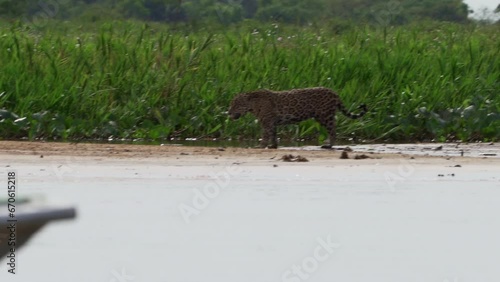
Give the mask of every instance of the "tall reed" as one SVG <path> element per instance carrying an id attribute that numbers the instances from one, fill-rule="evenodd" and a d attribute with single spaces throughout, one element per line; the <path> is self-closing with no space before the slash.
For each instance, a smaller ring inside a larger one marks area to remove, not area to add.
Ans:
<path id="1" fill-rule="evenodd" d="M 254 118 L 248 116 L 237 122 L 229 121 L 225 113 L 232 97 L 239 92 L 265 88 L 276 90 L 317 86 L 329 87 L 338 91 L 348 108 L 354 110 L 361 102 L 368 105 L 370 113 L 361 120 L 351 121 L 339 116 L 338 134 L 341 139 L 361 141 L 387 141 L 396 142 L 422 140 L 498 140 L 500 136 L 500 35 L 494 27 L 433 23 L 391 28 L 383 30 L 370 27 L 353 27 L 338 35 L 334 27 L 303 27 L 256 23 L 249 23 L 218 30 L 203 29 L 195 31 L 183 28 L 133 22 L 111 22 L 96 26 L 84 26 L 63 22 L 53 22 L 42 31 L 20 24 L 0 27 L 0 138 L 51 138 L 60 139 L 97 138 L 140 138 L 157 140 L 175 137 L 257 138 L 259 130 Z M 281 136 L 288 138 L 325 138 L 327 133 L 312 120 L 281 129 Z"/>

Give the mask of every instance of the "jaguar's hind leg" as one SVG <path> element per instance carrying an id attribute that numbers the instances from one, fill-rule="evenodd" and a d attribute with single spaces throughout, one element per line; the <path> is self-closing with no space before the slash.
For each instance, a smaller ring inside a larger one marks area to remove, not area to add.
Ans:
<path id="1" fill-rule="evenodd" d="M 328 133 L 329 133 L 329 138 L 326 144 L 322 145 L 321 148 L 324 149 L 331 149 L 335 143 L 336 141 L 336 120 L 335 116 L 331 116 L 326 118 L 318 120 L 319 123 L 326 128 Z"/>

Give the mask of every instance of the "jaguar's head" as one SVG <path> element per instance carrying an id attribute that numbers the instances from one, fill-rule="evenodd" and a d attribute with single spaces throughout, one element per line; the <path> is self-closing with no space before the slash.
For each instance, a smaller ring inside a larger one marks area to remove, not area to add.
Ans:
<path id="1" fill-rule="evenodd" d="M 237 95 L 236 95 L 231 102 L 230 107 L 228 113 L 230 117 L 230 118 L 235 120 L 240 118 L 242 116 L 249 112 L 252 112 L 251 104 L 249 99 L 249 95 L 246 93 L 241 93 Z"/>

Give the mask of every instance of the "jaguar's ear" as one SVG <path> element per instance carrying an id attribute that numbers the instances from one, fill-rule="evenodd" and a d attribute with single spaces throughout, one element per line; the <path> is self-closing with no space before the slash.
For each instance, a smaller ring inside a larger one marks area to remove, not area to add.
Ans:
<path id="1" fill-rule="evenodd" d="M 253 92 L 247 93 L 248 97 L 248 100 L 261 99 L 259 100 L 265 99 L 270 97 L 268 92 L 266 91 L 257 91 Z"/>
<path id="2" fill-rule="evenodd" d="M 260 93 L 261 94 L 260 92 L 252 92 L 247 94 L 247 98 L 249 101 L 260 98 L 261 97 Z"/>

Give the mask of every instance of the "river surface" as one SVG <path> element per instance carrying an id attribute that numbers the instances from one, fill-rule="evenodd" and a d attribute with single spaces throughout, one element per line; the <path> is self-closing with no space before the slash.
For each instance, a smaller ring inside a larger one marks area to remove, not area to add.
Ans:
<path id="1" fill-rule="evenodd" d="M 77 208 L 77 217 L 73 220 L 50 223 L 17 252 L 18 266 L 16 275 L 8 274 L 4 259 L 0 266 L 0 281 L 95 281 L 110 282 L 139 281 L 228 281 L 260 281 L 445 282 L 500 282 L 500 161 L 496 158 L 416 158 L 372 159 L 359 161 L 349 160 L 312 159 L 307 163 L 286 163 L 267 157 L 229 156 L 185 156 L 154 158 L 114 158 L 66 156 L 20 156 L 3 154 L 0 170 L 2 179 L 7 170 L 15 169 L 19 176 L 19 194 L 44 204 L 71 205 Z"/>

